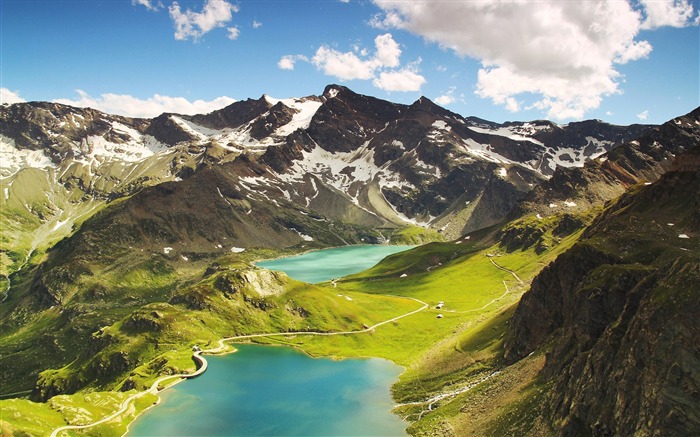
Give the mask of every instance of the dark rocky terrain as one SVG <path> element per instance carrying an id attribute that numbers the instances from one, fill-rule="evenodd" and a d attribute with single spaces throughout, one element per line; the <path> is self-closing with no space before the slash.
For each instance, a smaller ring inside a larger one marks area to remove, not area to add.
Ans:
<path id="1" fill-rule="evenodd" d="M 667 166 L 671 169 L 651 185 L 637 185 L 618 199 L 598 217 L 574 246 L 538 275 L 518 306 L 505 345 L 505 357 L 512 363 L 543 347 L 548 351 L 543 376 L 555 385 L 548 397 L 547 413 L 561 435 L 694 435 L 700 428 L 700 356 L 698 320 L 700 313 L 696 292 L 700 289 L 700 248 L 697 237 L 700 233 L 700 148 L 696 139 L 694 148 L 680 154 L 668 166 L 662 157 L 676 149 L 671 147 L 659 155 L 658 167 Z M 664 126 L 651 137 L 664 142 L 664 133 L 671 133 L 667 140 L 674 145 L 698 133 L 698 114 L 694 113 Z M 642 156 L 637 143 L 622 150 L 618 156 Z M 642 171 L 628 173 L 647 176 L 653 167 L 648 160 L 638 160 Z M 655 141 L 644 137 L 638 141 L 643 145 Z"/>

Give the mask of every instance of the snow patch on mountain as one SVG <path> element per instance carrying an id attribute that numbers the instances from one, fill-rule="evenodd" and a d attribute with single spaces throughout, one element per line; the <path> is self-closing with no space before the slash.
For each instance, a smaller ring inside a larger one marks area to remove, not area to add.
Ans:
<path id="1" fill-rule="evenodd" d="M 511 164 L 515 162 L 493 151 L 491 146 L 487 144 L 482 144 L 470 138 L 463 140 L 464 150 L 470 155 L 488 161 L 500 164 Z"/>
<path id="2" fill-rule="evenodd" d="M 169 150 L 166 146 L 158 142 L 153 138 L 141 142 L 140 138 L 124 143 L 117 143 L 111 142 L 101 136 L 96 135 L 88 136 L 80 145 L 80 156 L 89 163 L 95 160 L 120 160 L 126 162 L 139 162 L 159 152 Z M 81 160 L 80 158 L 75 160 Z"/>
<path id="3" fill-rule="evenodd" d="M 51 167 L 54 165 L 50 159 L 42 150 L 17 149 L 14 139 L 12 139 L 0 134 L 0 177 L 4 178 L 12 175 L 24 168 L 40 168 Z"/>
<path id="4" fill-rule="evenodd" d="M 516 141 L 527 141 L 542 146 L 543 143 L 527 135 L 529 134 L 533 134 L 540 130 L 545 130 L 540 126 L 536 126 L 529 123 L 525 123 L 521 126 L 513 126 L 493 128 L 489 128 L 473 126 L 468 126 L 468 129 L 481 134 L 494 135 L 504 137 Z"/>

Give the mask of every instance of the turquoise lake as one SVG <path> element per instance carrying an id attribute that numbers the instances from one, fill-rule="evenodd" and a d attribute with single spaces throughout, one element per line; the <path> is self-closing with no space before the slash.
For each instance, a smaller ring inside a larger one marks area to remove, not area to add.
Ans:
<path id="1" fill-rule="evenodd" d="M 132 425 L 128 436 L 397 436 L 404 436 L 406 424 L 390 412 L 394 404 L 390 396 L 390 387 L 403 370 L 389 361 L 378 359 L 352 359 L 337 361 L 329 359 L 312 358 L 292 348 L 254 345 L 237 345 L 239 351 L 231 355 L 206 357 L 209 362 L 208 371 L 199 377 L 181 383 L 163 392 L 161 404 L 137 419 Z"/>
<path id="2" fill-rule="evenodd" d="M 413 248 L 413 246 L 367 245 L 349 246 L 312 251 L 298 256 L 263 261 L 256 264 L 261 267 L 272 270 L 281 270 L 294 279 L 310 283 L 317 283 L 359 272 L 372 267 L 386 256 Z"/>
<path id="3" fill-rule="evenodd" d="M 390 388 L 403 370 L 398 366 L 381 358 L 336 360 L 312 358 L 292 348 L 254 345 L 237 345 L 238 353 L 224 356 L 206 356 L 210 366 L 203 375 L 183 382 L 161 393 L 162 403 L 137 419 L 130 428 L 129 436 L 404 436 L 407 424 L 391 413 L 394 404 L 390 395 Z M 321 282 L 359 272 L 372 266 L 388 255 L 409 249 L 414 246 L 378 246 L 352 246 L 314 251 L 299 256 L 260 262 L 259 266 L 269 269 L 285 271 L 292 278 L 312 283 Z"/>

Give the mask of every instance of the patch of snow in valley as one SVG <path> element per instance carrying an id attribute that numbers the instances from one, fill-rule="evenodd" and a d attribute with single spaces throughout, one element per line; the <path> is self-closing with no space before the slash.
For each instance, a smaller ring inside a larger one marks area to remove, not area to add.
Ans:
<path id="1" fill-rule="evenodd" d="M 164 254 L 168 254 L 173 250 L 175 250 L 171 247 L 164 247 L 163 250 Z"/>
<path id="2" fill-rule="evenodd" d="M 565 201 L 564 204 L 565 206 L 570 207 L 576 207 L 577 205 L 576 203 L 569 201 Z"/>
<path id="3" fill-rule="evenodd" d="M 45 155 L 44 151 L 39 150 L 17 149 L 14 139 L 12 139 L 0 134 L 0 177 L 8 177 L 14 174 L 20 170 L 27 167 L 38 168 L 53 167 L 54 165 L 48 156 Z"/>
<path id="4" fill-rule="evenodd" d="M 229 250 L 233 253 L 240 253 L 246 250 L 244 249 L 246 248 L 233 247 Z"/>

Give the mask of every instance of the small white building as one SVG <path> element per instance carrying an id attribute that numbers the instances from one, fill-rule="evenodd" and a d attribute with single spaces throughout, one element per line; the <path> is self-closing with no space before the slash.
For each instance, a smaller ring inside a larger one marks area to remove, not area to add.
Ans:
<path id="1" fill-rule="evenodd" d="M 444 305 L 444 303 L 440 302 L 442 303 L 438 303 L 435 308 L 438 309 L 442 309 Z"/>
<path id="2" fill-rule="evenodd" d="M 438 314 L 436 318 L 440 319 L 444 317 L 443 314 Z"/>

